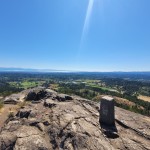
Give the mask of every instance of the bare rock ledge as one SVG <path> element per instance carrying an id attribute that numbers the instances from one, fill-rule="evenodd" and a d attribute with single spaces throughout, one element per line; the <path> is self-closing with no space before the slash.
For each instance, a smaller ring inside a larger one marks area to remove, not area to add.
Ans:
<path id="1" fill-rule="evenodd" d="M 90 101 L 79 97 L 73 96 L 72 97 L 65 95 L 59 94 L 51 90 L 46 90 L 39 93 L 35 88 L 34 91 L 30 92 L 27 99 L 39 100 L 42 99 L 39 103 L 28 103 L 24 108 L 20 110 L 15 117 L 9 119 L 5 124 L 0 133 L 0 150 L 117 150 L 115 149 L 122 150 L 150 150 L 150 118 L 121 109 L 116 107 L 115 109 L 116 113 L 115 118 L 116 135 L 112 134 L 112 128 L 110 127 L 101 126 L 99 122 L 99 104 Z"/>

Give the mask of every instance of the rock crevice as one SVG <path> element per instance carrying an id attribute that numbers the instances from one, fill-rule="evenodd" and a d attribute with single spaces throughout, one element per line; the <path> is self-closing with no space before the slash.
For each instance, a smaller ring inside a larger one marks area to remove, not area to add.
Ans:
<path id="1" fill-rule="evenodd" d="M 130 112 L 116 107 L 116 117 L 115 122 L 116 130 L 111 127 L 106 127 L 102 126 L 99 122 L 99 104 L 78 97 L 72 96 L 68 96 L 63 94 L 59 94 L 56 92 L 49 89 L 42 89 L 41 96 L 38 95 L 38 98 L 39 103 L 32 103 L 33 99 L 36 100 L 30 95 L 33 91 L 29 91 L 25 94 L 30 96 L 31 100 L 27 99 L 29 101 L 24 108 L 20 109 L 15 117 L 10 120 L 8 120 L 0 133 L 0 150 L 62 150 L 112 150 L 119 149 L 123 150 L 127 149 L 132 150 L 150 150 L 150 118 Z M 34 89 L 34 91 L 38 94 L 38 90 Z M 112 134 L 112 130 L 116 131 L 116 133 Z"/>

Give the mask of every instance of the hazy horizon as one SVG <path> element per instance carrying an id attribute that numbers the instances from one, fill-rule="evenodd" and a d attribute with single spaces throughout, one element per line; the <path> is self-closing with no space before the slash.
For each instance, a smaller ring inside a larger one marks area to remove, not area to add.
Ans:
<path id="1" fill-rule="evenodd" d="M 126 73 L 130 72 L 128 73 L 132 72 L 136 72 L 134 73 L 138 72 L 136 73 L 140 72 L 138 73 L 143 72 L 150 72 L 149 70 L 141 71 L 134 71 L 130 70 L 132 71 L 128 71 L 116 70 L 118 71 L 114 70 L 108 71 L 92 70 L 72 70 L 60 69 L 46 68 L 25 68 L 11 67 L 0 67 L 0 71 L 17 71 L 15 72 L 20 71 L 28 71 L 26 70 L 30 71 L 35 72 L 33 71 L 38 72 L 38 71 L 41 72 L 100 72 L 98 73 L 109 72 L 107 73 L 111 72 L 115 72 L 113 73 L 118 72 L 128 72 Z"/>

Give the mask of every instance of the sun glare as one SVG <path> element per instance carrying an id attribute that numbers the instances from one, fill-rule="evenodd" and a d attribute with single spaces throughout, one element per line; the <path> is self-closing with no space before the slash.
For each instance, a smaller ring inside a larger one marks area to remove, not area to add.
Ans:
<path id="1" fill-rule="evenodd" d="M 83 28 L 82 33 L 80 45 L 80 49 L 84 43 L 86 37 L 88 32 L 90 20 L 93 8 L 94 2 L 94 0 L 89 0 L 87 10 L 85 19 Z"/>

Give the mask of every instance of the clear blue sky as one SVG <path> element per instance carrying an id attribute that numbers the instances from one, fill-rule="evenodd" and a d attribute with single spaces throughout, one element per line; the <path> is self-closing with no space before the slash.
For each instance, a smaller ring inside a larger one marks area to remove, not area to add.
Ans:
<path id="1" fill-rule="evenodd" d="M 54 69 L 74 70 L 105 71 L 150 71 L 150 0 L 0 0 L 0 67 L 10 67 Z"/>

